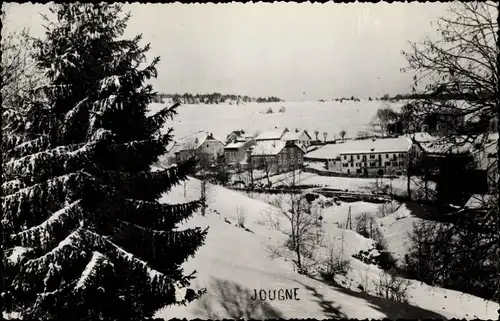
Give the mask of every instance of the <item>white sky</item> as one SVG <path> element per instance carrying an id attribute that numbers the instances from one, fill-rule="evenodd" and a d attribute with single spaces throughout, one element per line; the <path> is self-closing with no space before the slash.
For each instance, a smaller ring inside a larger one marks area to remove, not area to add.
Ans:
<path id="1" fill-rule="evenodd" d="M 343 96 L 378 97 L 386 93 L 392 94 L 409 92 L 412 75 L 400 73 L 400 69 L 407 64 L 400 51 L 408 48 L 408 41 L 419 41 L 428 33 L 432 36 L 435 31 L 429 22 L 439 16 L 446 15 L 450 3 L 337 4 L 281 3 L 182 4 L 127 4 L 124 9 L 132 14 L 126 36 L 131 37 L 139 33 L 143 34 L 144 43 L 150 42 L 152 47 L 149 57 L 160 56 L 161 60 L 158 66 L 159 77 L 153 82 L 158 92 L 202 93 L 211 92 L 231 93 L 254 96 L 276 96 L 289 100 L 305 100 L 330 99 Z M 8 7 L 8 14 L 4 27 L 14 30 L 29 27 L 33 35 L 43 36 L 42 20 L 38 13 L 47 13 L 47 5 L 19 4 L 10 3 Z"/>

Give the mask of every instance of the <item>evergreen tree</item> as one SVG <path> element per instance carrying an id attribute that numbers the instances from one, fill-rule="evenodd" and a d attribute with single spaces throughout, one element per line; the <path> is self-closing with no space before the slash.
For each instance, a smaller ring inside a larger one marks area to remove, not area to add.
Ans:
<path id="1" fill-rule="evenodd" d="M 130 41 L 122 38 L 129 16 L 121 14 L 121 5 L 73 3 L 53 6 L 50 11 L 57 17 L 47 25 L 46 39 L 36 42 L 38 66 L 45 72 L 50 84 L 39 88 L 26 99 L 27 121 L 20 134 L 3 137 L 2 196 L 2 263 L 6 269 L 2 299 L 2 312 L 21 312 L 24 318 L 74 320 L 135 320 L 152 317 L 158 309 L 171 304 L 185 304 L 203 293 L 188 288 L 193 275 L 185 275 L 180 265 L 203 244 L 207 232 L 197 228 L 178 231 L 176 225 L 191 216 L 200 207 L 200 201 L 172 205 L 159 203 L 160 196 L 186 177 L 194 164 L 190 162 L 162 171 L 151 171 L 150 167 L 165 151 L 165 146 L 171 139 L 171 129 L 163 135 L 160 131 L 166 121 L 176 113 L 175 106 L 146 117 L 147 107 L 157 93 L 144 81 L 156 75 L 157 57 L 151 64 L 139 69 L 150 46 L 139 47 L 140 35 Z"/>

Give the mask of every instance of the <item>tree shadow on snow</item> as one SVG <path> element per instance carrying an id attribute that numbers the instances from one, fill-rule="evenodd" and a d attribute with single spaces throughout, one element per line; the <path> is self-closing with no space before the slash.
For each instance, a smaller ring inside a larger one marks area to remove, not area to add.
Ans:
<path id="1" fill-rule="evenodd" d="M 348 318 L 345 314 L 340 311 L 340 307 L 339 305 L 335 305 L 333 301 L 330 301 L 325 299 L 323 294 L 319 293 L 315 288 L 298 281 L 295 281 L 301 284 L 305 289 L 311 291 L 315 299 L 314 301 L 317 302 L 322 309 L 324 313 L 326 318 Z"/>
<path id="2" fill-rule="evenodd" d="M 221 319 L 225 318 L 238 319 L 279 319 L 283 317 L 281 312 L 277 310 L 264 301 L 256 300 L 252 300 L 253 291 L 231 281 L 214 278 L 207 288 L 207 293 L 197 300 L 196 314 L 203 319 Z"/>
<path id="3" fill-rule="evenodd" d="M 394 301 L 388 299 L 384 299 L 380 297 L 373 296 L 363 292 L 358 292 L 344 288 L 338 285 L 327 282 L 317 278 L 314 279 L 328 285 L 336 291 L 347 295 L 365 300 L 370 306 L 384 314 L 387 318 L 392 319 L 440 319 L 447 320 L 447 318 L 440 314 L 435 312 L 411 305 L 411 304 Z"/>

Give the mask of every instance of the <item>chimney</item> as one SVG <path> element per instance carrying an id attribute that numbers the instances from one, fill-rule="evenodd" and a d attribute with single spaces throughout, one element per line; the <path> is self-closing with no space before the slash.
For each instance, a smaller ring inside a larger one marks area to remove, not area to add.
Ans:
<path id="1" fill-rule="evenodd" d="M 298 127 L 297 129 L 296 127 L 295 132 L 298 133 L 299 131 Z"/>

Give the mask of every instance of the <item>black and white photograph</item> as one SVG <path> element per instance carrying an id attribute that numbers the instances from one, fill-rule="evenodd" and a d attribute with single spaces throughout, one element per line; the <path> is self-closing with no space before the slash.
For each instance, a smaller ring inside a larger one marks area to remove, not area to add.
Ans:
<path id="1" fill-rule="evenodd" d="M 2 141 L 0 306 L 3 320 L 90 320 L 251 319 L 492 319 L 500 319 L 499 138 L 500 96 L 499 3 L 491 1 L 341 3 L 337 2 L 126 3 L 93 2 L 2 3 L 1 57 Z"/>

